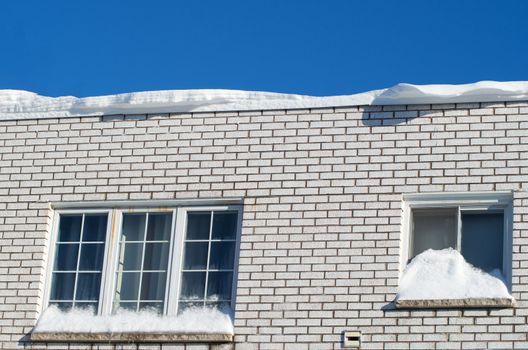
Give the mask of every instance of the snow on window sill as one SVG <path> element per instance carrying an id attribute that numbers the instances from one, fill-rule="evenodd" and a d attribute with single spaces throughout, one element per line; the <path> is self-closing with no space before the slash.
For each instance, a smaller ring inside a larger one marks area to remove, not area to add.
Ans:
<path id="1" fill-rule="evenodd" d="M 176 316 L 165 316 L 159 315 L 153 311 L 145 310 L 138 312 L 129 311 L 120 309 L 115 314 L 107 315 L 95 315 L 91 309 L 74 309 L 67 311 L 62 311 L 54 306 L 50 306 L 41 315 L 31 334 L 31 340 L 37 342 L 180 342 L 198 342 L 207 343 L 232 342 L 234 331 L 231 316 L 215 308 L 190 308 Z"/>
<path id="2" fill-rule="evenodd" d="M 397 300 L 394 303 L 396 309 L 429 309 L 452 308 L 511 308 L 515 307 L 515 300 L 512 298 L 466 298 L 462 299 L 419 299 L 411 300 L 413 299 Z"/>
<path id="3" fill-rule="evenodd" d="M 500 271 L 485 272 L 469 264 L 458 251 L 450 248 L 442 250 L 427 250 L 418 255 L 407 265 L 402 274 L 398 292 L 393 304 L 396 309 L 424 309 L 447 308 L 511 308 L 515 306 L 515 301 L 509 292 Z"/>
<path id="4" fill-rule="evenodd" d="M 94 342 L 146 342 L 165 343 L 163 342 L 184 343 L 190 342 L 209 343 L 228 343 L 233 341 L 233 334 L 211 333 L 144 333 L 140 332 L 106 333 L 97 333 L 87 332 L 79 333 L 57 332 L 33 332 L 31 335 L 31 341 L 36 342 L 85 342 L 89 343 Z"/>

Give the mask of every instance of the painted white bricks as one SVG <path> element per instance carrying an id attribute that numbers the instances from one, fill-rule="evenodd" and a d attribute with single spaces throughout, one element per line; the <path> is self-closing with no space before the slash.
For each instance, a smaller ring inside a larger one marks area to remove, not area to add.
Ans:
<path id="1" fill-rule="evenodd" d="M 305 110 L 115 116 L 9 121 L 0 122 L 0 349 L 171 349 L 186 350 L 340 349 L 341 331 L 362 330 L 364 349 L 527 349 L 528 286 L 528 102 L 402 106 L 377 106 Z M 49 202 L 107 200 L 215 198 L 244 197 L 244 211 L 235 321 L 236 345 L 182 344 L 24 344 L 24 338 L 36 321 L 40 310 L 50 231 Z M 399 267 L 402 192 L 496 191 L 514 190 L 513 264 L 513 294 L 519 304 L 512 310 L 438 310 L 404 311 L 385 310 L 397 290 Z"/>

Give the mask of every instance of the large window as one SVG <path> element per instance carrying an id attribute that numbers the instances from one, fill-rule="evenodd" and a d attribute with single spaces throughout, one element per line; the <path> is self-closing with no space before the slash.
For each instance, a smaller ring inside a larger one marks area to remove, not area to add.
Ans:
<path id="1" fill-rule="evenodd" d="M 216 206 L 212 207 L 182 207 L 162 210 L 146 209 L 58 210 L 55 217 L 53 241 L 51 252 L 50 272 L 46 290 L 47 305 L 55 305 L 64 310 L 75 308 L 91 308 L 95 313 L 103 315 L 114 313 L 121 309 L 136 311 L 148 310 L 163 314 L 173 315 L 189 307 L 216 307 L 224 309 L 233 307 L 241 213 L 240 206 Z"/>
<path id="2" fill-rule="evenodd" d="M 453 193 L 404 195 L 404 239 L 403 264 L 428 249 L 440 250 L 447 248 L 452 248 L 458 250 L 467 262 L 484 271 L 496 273 L 500 272 L 508 283 L 511 278 L 511 232 L 512 210 L 512 193 L 481 193 L 467 194 Z"/>

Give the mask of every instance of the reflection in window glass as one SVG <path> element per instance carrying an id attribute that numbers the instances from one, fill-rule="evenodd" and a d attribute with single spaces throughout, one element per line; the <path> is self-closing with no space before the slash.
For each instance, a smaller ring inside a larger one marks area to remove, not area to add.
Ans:
<path id="1" fill-rule="evenodd" d="M 462 253 L 465 259 L 473 265 L 485 271 L 490 272 L 495 269 L 502 270 L 503 259 L 504 213 L 473 213 L 469 212 L 462 214 Z"/>
<path id="2" fill-rule="evenodd" d="M 230 305 L 232 292 L 233 273 L 234 269 L 238 215 L 238 211 L 200 211 L 196 212 L 188 211 L 187 216 L 187 225 L 185 234 L 183 268 L 181 280 L 179 303 L 179 312 L 194 306 L 215 306 Z"/>
<path id="3" fill-rule="evenodd" d="M 49 304 L 57 306 L 62 309 L 68 309 L 74 307 L 90 307 L 95 313 L 98 306 L 104 257 L 104 250 L 108 218 L 107 213 L 97 214 L 61 215 L 59 219 L 57 241 L 55 247 L 55 256 L 52 277 Z"/>
<path id="4" fill-rule="evenodd" d="M 151 309 L 162 314 L 165 303 L 165 293 L 167 280 L 172 221 L 173 213 L 169 213 L 129 213 L 123 214 L 122 232 L 120 238 L 118 268 L 116 274 L 116 285 L 114 301 L 114 310 L 121 308 L 137 311 L 145 309 Z"/>
<path id="5" fill-rule="evenodd" d="M 457 208 L 442 209 L 438 208 L 436 209 L 417 209 L 413 210 L 413 224 L 412 257 L 417 255 L 428 249 L 440 250 L 450 247 L 457 250 Z"/>

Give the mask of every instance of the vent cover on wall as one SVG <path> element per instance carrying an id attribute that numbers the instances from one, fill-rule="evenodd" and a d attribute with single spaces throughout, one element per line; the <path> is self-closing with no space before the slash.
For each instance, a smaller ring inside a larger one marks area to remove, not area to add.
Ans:
<path id="1" fill-rule="evenodd" d="M 344 332 L 344 336 L 343 347 L 345 348 L 356 349 L 360 349 L 361 339 L 361 332 L 359 331 L 346 331 Z"/>

